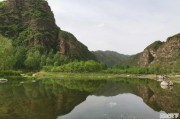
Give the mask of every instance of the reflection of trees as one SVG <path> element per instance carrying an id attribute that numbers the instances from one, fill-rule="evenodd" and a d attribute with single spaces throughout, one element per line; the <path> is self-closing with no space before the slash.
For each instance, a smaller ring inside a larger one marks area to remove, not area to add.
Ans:
<path id="1" fill-rule="evenodd" d="M 7 85 L 0 86 L 0 93 L 3 95 L 0 95 L 0 119 L 23 119 L 27 118 L 32 119 L 55 119 L 59 115 L 63 115 L 69 113 L 74 107 L 82 102 L 86 99 L 87 95 L 86 93 L 80 91 L 74 90 L 66 90 L 68 89 L 62 87 L 55 83 L 51 83 L 45 84 L 43 82 L 39 82 L 37 83 L 30 83 L 19 86 L 12 87 L 12 86 L 7 84 Z"/>
<path id="2" fill-rule="evenodd" d="M 159 83 L 154 81 L 146 80 L 131 79 L 113 80 L 114 81 L 106 80 L 108 81 L 102 80 L 72 80 L 68 79 L 64 80 L 57 79 L 55 80 L 51 79 L 47 79 L 34 83 L 26 83 L 20 86 L 13 84 L 9 84 L 11 83 L 0 85 L 0 119 L 22 119 L 26 118 L 35 119 L 43 118 L 44 119 L 56 119 L 56 117 L 60 115 L 64 115 L 70 112 L 74 107 L 78 105 L 85 100 L 88 95 L 105 96 L 115 96 L 119 94 L 126 93 L 131 93 L 141 97 L 145 103 L 155 110 L 158 111 L 162 110 L 168 112 L 179 112 L 180 102 L 180 85 L 176 84 L 172 90 L 165 90 L 161 89 Z"/>

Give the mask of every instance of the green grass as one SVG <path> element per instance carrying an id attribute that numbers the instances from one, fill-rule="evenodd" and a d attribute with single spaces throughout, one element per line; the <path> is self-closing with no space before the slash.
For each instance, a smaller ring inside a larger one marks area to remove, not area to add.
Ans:
<path id="1" fill-rule="evenodd" d="M 48 72 L 40 71 L 42 72 L 38 72 L 36 78 L 39 79 L 53 78 L 58 79 L 64 79 L 81 80 L 109 80 L 123 78 L 132 79 L 130 78 L 135 79 L 148 79 L 155 80 L 157 79 L 157 75 L 151 74 L 145 75 L 129 74 L 131 75 L 127 74 L 111 74 L 105 73 L 107 74 L 103 73 L 68 73 Z M 175 75 L 169 75 L 171 81 L 172 80 L 173 82 L 180 83 L 180 75 L 179 77 Z"/>
<path id="2" fill-rule="evenodd" d="M 49 78 L 57 78 L 61 79 L 61 78 L 65 79 L 63 78 L 72 79 L 82 79 L 87 80 L 85 79 L 89 80 L 93 80 L 104 79 L 109 79 L 121 77 L 126 77 L 126 75 L 121 75 L 123 74 L 119 75 L 110 74 L 96 73 L 64 73 L 50 72 L 46 72 L 40 71 L 42 72 L 37 73 L 37 77 L 38 79 Z"/>

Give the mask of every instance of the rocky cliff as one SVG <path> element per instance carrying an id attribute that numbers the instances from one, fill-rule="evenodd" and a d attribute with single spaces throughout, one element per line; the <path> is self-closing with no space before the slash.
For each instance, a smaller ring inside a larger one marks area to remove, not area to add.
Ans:
<path id="1" fill-rule="evenodd" d="M 59 29 L 55 23 L 54 15 L 53 14 L 47 2 L 43 0 L 8 0 L 4 2 L 1 2 L 0 13 L 0 24 L 1 22 L 0 29 L 0 33 L 3 35 L 12 39 L 15 46 L 23 45 L 24 46 L 33 46 L 37 44 L 43 45 L 44 47 L 49 49 L 53 48 L 55 51 L 57 44 L 58 46 L 58 34 L 60 29 Z"/>
<path id="2" fill-rule="evenodd" d="M 79 59 L 87 60 L 90 59 L 96 59 L 96 57 L 92 54 L 94 53 L 89 52 L 88 48 L 85 45 L 78 41 L 74 35 L 68 32 L 60 30 L 62 31 L 59 33 L 59 37 L 60 41 L 59 50 L 61 53 L 66 55 L 72 58 Z"/>
<path id="3" fill-rule="evenodd" d="M 68 57 L 76 58 L 84 60 L 91 59 L 95 59 L 93 55 L 88 49 L 88 48 L 77 40 L 72 34 L 68 33 L 67 34 L 62 36 L 65 33 L 56 25 L 55 21 L 54 16 L 49 6 L 47 1 L 43 0 L 6 0 L 8 1 L 0 2 L 0 34 L 13 40 L 14 47 L 23 46 L 27 48 L 27 50 L 37 45 L 39 45 L 43 46 L 46 52 L 47 52 L 53 49 L 54 52 L 62 52 L 60 53 L 70 56 Z"/>
<path id="4" fill-rule="evenodd" d="M 157 41 L 152 44 L 146 48 L 143 52 L 140 57 L 139 64 L 140 66 L 145 67 L 143 66 L 148 66 L 156 64 L 161 65 L 170 65 L 168 66 L 176 65 L 176 63 L 178 63 L 180 59 L 180 34 L 178 34 L 168 38 L 166 42 L 163 42 Z"/>
<path id="5" fill-rule="evenodd" d="M 163 42 L 159 41 L 155 41 L 155 42 L 148 46 L 142 53 L 140 57 L 140 61 L 139 62 L 140 66 L 147 66 L 152 63 L 157 56 L 157 51 L 161 46 L 162 44 L 163 46 Z"/>

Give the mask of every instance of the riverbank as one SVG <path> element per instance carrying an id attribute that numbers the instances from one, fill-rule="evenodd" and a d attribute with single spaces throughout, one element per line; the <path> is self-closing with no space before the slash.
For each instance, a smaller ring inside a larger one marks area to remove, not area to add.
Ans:
<path id="1" fill-rule="evenodd" d="M 105 79 L 120 78 L 132 78 L 149 79 L 155 80 L 157 79 L 157 75 L 153 74 L 143 74 L 145 75 L 141 74 L 142 75 L 138 74 L 139 75 L 135 74 L 111 74 L 105 73 L 107 74 L 103 73 L 67 73 L 51 72 L 46 72 L 42 71 L 37 73 L 36 72 L 36 77 L 37 79 L 50 78 L 60 78 L 58 79 L 65 78 L 78 79 L 82 79 L 86 80 L 84 79 L 92 80 L 96 79 L 97 80 Z M 179 83 L 180 83 L 180 75 L 168 75 L 169 79 L 174 82 Z"/>

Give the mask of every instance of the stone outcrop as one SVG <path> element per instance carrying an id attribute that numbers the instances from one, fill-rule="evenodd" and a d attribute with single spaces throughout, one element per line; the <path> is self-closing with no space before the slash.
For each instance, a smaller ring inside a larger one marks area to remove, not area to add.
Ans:
<path id="1" fill-rule="evenodd" d="M 166 42 L 163 42 L 157 41 L 152 44 L 146 48 L 143 52 L 140 57 L 139 64 L 139 65 L 143 67 L 145 66 L 149 66 L 155 64 L 163 65 L 164 64 L 168 65 L 172 65 L 177 62 L 176 61 L 180 59 L 180 34 L 178 34 L 174 36 L 168 38 Z"/>
<path id="2" fill-rule="evenodd" d="M 96 60 L 95 56 L 90 52 L 89 51 L 87 47 L 76 39 L 76 37 L 72 34 L 68 32 L 64 31 L 61 30 L 59 34 L 60 43 L 59 47 L 59 51 L 63 54 L 70 57 L 70 58 L 81 59 L 85 60 L 92 59 Z"/>
<path id="3" fill-rule="evenodd" d="M 33 46 L 39 44 L 43 46 L 48 49 L 54 48 L 53 49 L 57 49 L 55 48 L 58 44 L 58 36 L 60 28 L 56 25 L 53 13 L 52 13 L 51 9 L 48 4 L 47 1 L 41 0 L 8 0 L 3 2 L 4 6 L 0 6 L 0 12 L 4 13 L 0 15 L 1 20 L 0 31 L 1 34 L 12 39 L 13 39 L 15 45 L 19 46 L 19 45 L 27 47 L 28 46 Z"/>

